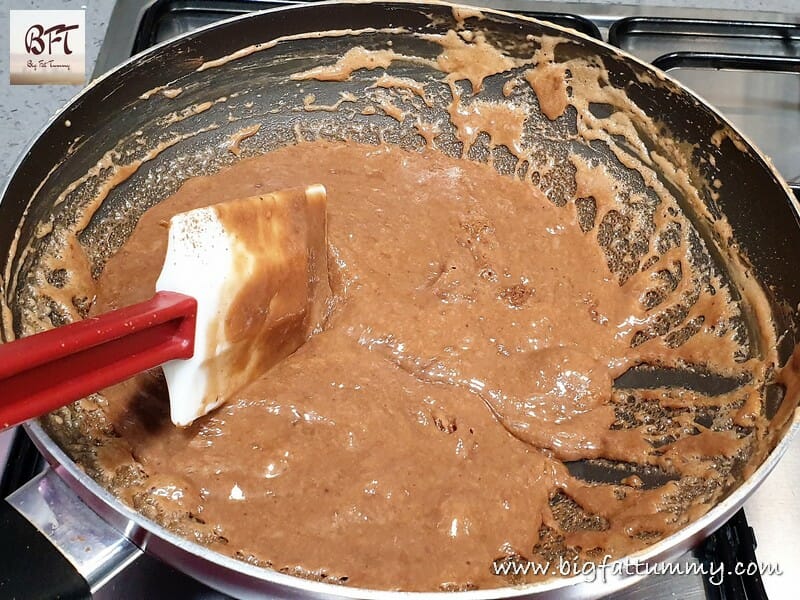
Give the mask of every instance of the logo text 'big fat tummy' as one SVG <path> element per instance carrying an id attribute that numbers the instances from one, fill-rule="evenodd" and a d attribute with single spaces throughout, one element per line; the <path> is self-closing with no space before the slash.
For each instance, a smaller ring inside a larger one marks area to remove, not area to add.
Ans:
<path id="1" fill-rule="evenodd" d="M 10 84 L 74 84 L 79 85 L 85 83 L 85 10 L 10 10 Z"/>

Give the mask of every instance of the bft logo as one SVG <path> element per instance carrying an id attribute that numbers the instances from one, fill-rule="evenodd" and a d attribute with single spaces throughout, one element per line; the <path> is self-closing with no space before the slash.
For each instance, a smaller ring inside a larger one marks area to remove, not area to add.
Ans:
<path id="1" fill-rule="evenodd" d="M 59 48 L 58 44 L 61 44 L 61 50 L 65 55 L 69 55 L 73 53 L 69 46 L 69 31 L 78 29 L 79 25 L 74 25 L 58 24 L 45 30 L 41 24 L 35 24 L 30 27 L 27 32 L 25 38 L 25 46 L 27 52 L 35 55 L 40 55 L 47 50 L 47 55 L 53 55 L 53 45 L 56 44 L 56 52 Z"/>
<path id="2" fill-rule="evenodd" d="M 83 84 L 85 80 L 85 12 L 81 10 L 11 10 L 10 14 L 11 84 Z"/>

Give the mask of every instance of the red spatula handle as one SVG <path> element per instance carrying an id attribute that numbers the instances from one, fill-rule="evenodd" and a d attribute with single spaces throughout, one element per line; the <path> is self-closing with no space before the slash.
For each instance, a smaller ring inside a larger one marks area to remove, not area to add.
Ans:
<path id="1" fill-rule="evenodd" d="M 193 355 L 197 304 L 194 298 L 174 292 L 160 292 L 148 301 L 0 345 L 0 430 L 51 411 L 172 359 L 189 358 Z"/>

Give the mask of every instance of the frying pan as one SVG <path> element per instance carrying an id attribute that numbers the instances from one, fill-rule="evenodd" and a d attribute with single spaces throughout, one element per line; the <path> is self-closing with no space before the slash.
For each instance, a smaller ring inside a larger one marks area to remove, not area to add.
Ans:
<path id="1" fill-rule="evenodd" d="M 415 150 L 425 143 L 409 125 L 382 114 L 364 115 L 357 110 L 303 112 L 303 99 L 313 92 L 318 104 L 333 104 L 343 90 L 363 94 L 376 74 L 358 72 L 347 82 L 293 82 L 288 75 L 334 61 L 355 44 L 384 49 L 390 40 L 396 52 L 433 58 L 441 49 L 411 33 L 444 33 L 465 19 L 443 4 L 372 2 L 364 3 L 322 3 L 263 12 L 224 21 L 147 50 L 91 84 L 51 120 L 17 165 L 0 201 L 0 256 L 2 260 L 3 338 L 8 339 L 69 319 L 41 290 L 44 282 L 58 280 L 37 260 L 56 240 L 53 231 L 74 225 L 83 209 L 102 199 L 90 220 L 80 224 L 80 241 L 89 252 L 95 274 L 124 241 L 142 212 L 176 190 L 188 177 L 218 170 L 241 157 L 228 151 L 230 136 L 250 125 L 262 124 L 257 133 L 241 143 L 242 156 L 259 154 L 304 139 L 321 138 L 393 143 Z M 466 18 L 469 27 L 510 52 L 531 52 L 542 35 L 559 36 L 565 40 L 558 61 L 577 56 L 596 57 L 608 71 L 609 84 L 626 92 L 629 106 L 659 123 L 661 135 L 648 137 L 648 148 L 690 165 L 701 205 L 685 207 L 712 254 L 731 254 L 731 240 L 716 234 L 715 222 L 724 215 L 750 274 L 761 283 L 771 302 L 781 364 L 788 360 L 795 346 L 800 284 L 793 270 L 800 257 L 800 231 L 797 202 L 767 159 L 701 99 L 651 67 L 615 49 L 570 30 L 518 16 L 485 10 L 481 18 Z M 75 408 L 27 425 L 27 432 L 53 468 L 11 498 L 14 505 L 46 530 L 47 519 L 36 518 L 33 505 L 57 521 L 61 551 L 79 555 L 69 541 L 91 529 L 93 564 L 71 557 L 94 589 L 145 550 L 208 585 L 235 596 L 344 597 L 389 598 L 393 593 L 342 587 L 298 578 L 233 560 L 178 536 L 136 513 L 93 480 L 73 459 L 86 453 L 86 440 L 68 424 L 82 417 Z M 774 467 L 800 425 L 791 418 L 799 398 L 773 393 L 767 415 L 791 415 L 787 422 L 775 424 L 774 447 L 759 467 L 701 518 L 630 558 L 644 563 L 668 560 L 689 549 L 727 520 Z M 552 177 L 541 185 L 554 203 L 570 202 L 574 193 L 563 157 L 574 149 L 574 112 L 552 122 L 544 117 L 534 97 L 528 101 L 529 121 L 540 133 L 537 157 L 555 168 Z M 532 597 L 589 598 L 607 594 L 636 581 L 638 576 L 615 572 L 604 585 L 578 577 L 522 586 L 456 593 L 463 598 Z M 712 392 L 732 383 L 692 373 L 651 372 L 631 375 L 625 387 L 664 385 L 692 377 L 691 385 Z M 398 63 L 390 67 L 390 73 L 436 83 L 442 75 L 417 64 Z M 574 465 L 575 473 L 596 480 L 614 476 L 596 465 Z M 112 184 L 109 162 L 139 167 Z M 459 141 L 447 133 L 436 141 L 440 151 L 456 153 Z M 203 64 L 259 43 L 233 60 L 202 69 Z M 589 147 L 599 161 L 611 160 L 611 152 L 600 142 Z M 26 308 L 46 314 L 48 323 L 30 323 Z M 502 102 L 497 83 L 488 79 L 485 92 Z M 445 89 L 430 110 L 444 110 L 448 97 Z M 172 99 L 152 90 L 162 86 L 181 93 Z M 337 33 L 308 37 L 297 35 L 323 30 Z M 625 179 L 630 186 L 643 185 L 634 177 Z M 471 158 L 486 159 L 479 147 Z M 203 111 L 185 109 L 208 102 Z"/>

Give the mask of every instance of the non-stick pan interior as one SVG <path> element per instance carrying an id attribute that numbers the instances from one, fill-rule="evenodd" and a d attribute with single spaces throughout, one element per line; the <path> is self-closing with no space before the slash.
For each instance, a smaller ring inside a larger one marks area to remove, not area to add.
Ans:
<path id="1" fill-rule="evenodd" d="M 500 173 L 533 180 L 556 206 L 574 204 L 585 213 L 587 227 L 597 227 L 611 273 L 622 282 L 643 267 L 640 260 L 651 246 L 668 245 L 671 233 L 653 226 L 652 215 L 661 198 L 639 173 L 622 162 L 639 151 L 620 133 L 588 139 L 580 133 L 574 105 L 556 120 L 546 117 L 532 89 L 517 89 L 511 98 L 504 94 L 505 73 L 489 76 L 474 99 L 525 106 L 524 161 L 501 145 L 493 145 L 491 132 L 477 134 L 467 149 L 448 113 L 455 89 L 467 95 L 470 86 L 462 81 L 452 89 L 432 65 L 443 50 L 439 43 L 412 33 L 439 34 L 462 27 L 474 31 L 515 59 L 526 60 L 541 48 L 542 35 L 563 38 L 554 50 L 556 63 L 582 57 L 607 69 L 610 86 L 624 92 L 626 99 L 586 105 L 598 123 L 613 122 L 615 113 L 626 112 L 643 148 L 679 169 L 698 196 L 691 198 L 667 169 L 655 166 L 659 181 L 693 223 L 690 254 L 699 281 L 718 275 L 743 307 L 731 327 L 737 329 L 742 361 L 764 353 L 754 322 L 731 274 L 731 256 L 742 256 L 751 276 L 762 282 L 771 303 L 782 364 L 796 344 L 794 308 L 800 303 L 800 288 L 792 272 L 800 246 L 800 233 L 794 204 L 764 159 L 697 98 L 639 63 L 577 35 L 540 23 L 488 12 L 479 18 L 439 5 L 378 3 L 351 5 L 320 4 L 255 15 L 194 33 L 151 50 L 92 85 L 49 125 L 20 164 L 0 203 L 0 256 L 5 256 L 3 298 L 9 309 L 2 323 L 7 340 L 86 315 L 91 298 L 59 296 L 62 275 L 41 257 L 58 252 L 68 232 L 77 232 L 95 277 L 128 237 L 142 212 L 176 191 L 187 178 L 216 171 L 231 163 L 305 140 L 324 139 L 396 144 L 414 152 L 428 143 L 416 123 L 437 123 L 433 145 L 445 154 L 493 164 Z M 646 364 L 627 373 L 616 381 L 619 429 L 650 422 L 665 444 L 676 439 L 675 410 L 659 406 L 639 390 L 685 388 L 715 396 L 734 393 L 747 380 L 691 368 L 676 370 Z M 300 79 L 291 76 L 335 61 L 356 45 L 421 59 L 393 61 L 385 72 L 423 83 L 430 103 L 415 95 L 374 85 L 382 70 L 358 70 L 343 82 Z M 595 224 L 591 199 L 576 197 L 575 169 L 567 158 L 574 153 L 614 174 L 627 200 L 615 215 Z M 657 487 L 672 477 L 658 469 L 594 459 L 568 465 L 573 474 L 589 481 L 618 482 L 636 472 L 647 487 Z M 65 411 L 49 432 L 75 457 L 88 462 L 97 439 L 86 440 L 86 415 Z M 699 486 L 684 489 L 686 502 L 704 495 L 720 500 L 742 477 L 747 457 L 720 467 L 721 495 Z M 643 335 L 672 336 L 677 345 L 695 333 L 685 321 L 692 298 L 663 317 L 658 330 Z M 602 525 L 563 496 L 553 499 L 554 513 L 570 527 L 598 528 Z M 692 417 L 697 424 L 720 431 L 737 429 L 726 411 L 699 406 Z M 777 413 L 783 399 L 778 388 L 766 389 L 768 418 Z M 369 111 L 388 102 L 401 105 L 412 116 L 399 121 L 385 110 Z M 209 62 L 258 43 L 230 62 Z M 313 38 L 296 35 L 318 30 L 341 30 Z M 733 238 L 714 223 L 724 215 Z M 551 539 L 553 554 L 566 551 Z"/>

